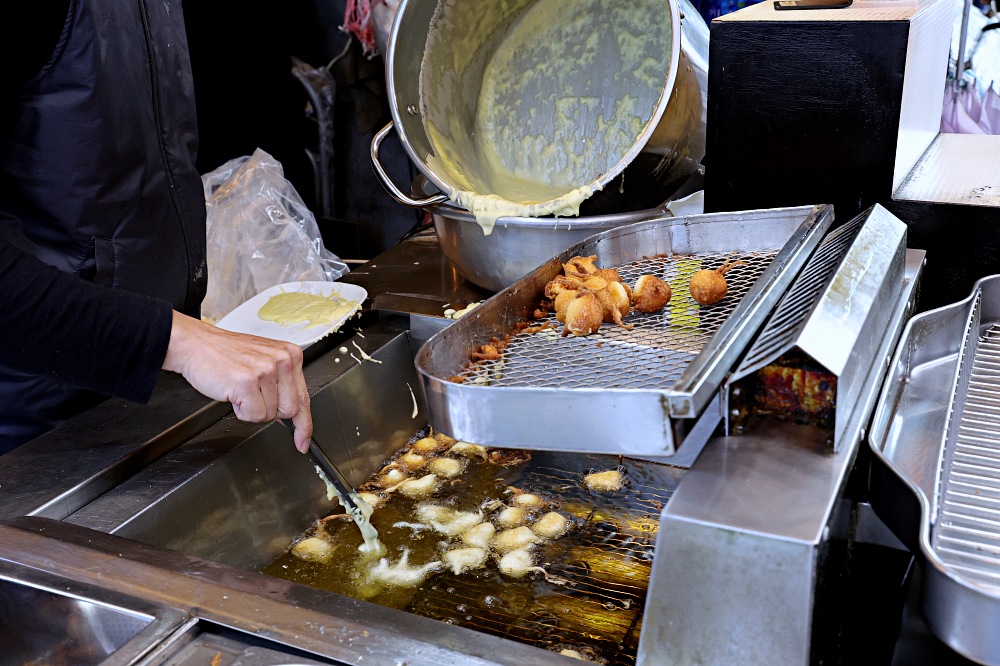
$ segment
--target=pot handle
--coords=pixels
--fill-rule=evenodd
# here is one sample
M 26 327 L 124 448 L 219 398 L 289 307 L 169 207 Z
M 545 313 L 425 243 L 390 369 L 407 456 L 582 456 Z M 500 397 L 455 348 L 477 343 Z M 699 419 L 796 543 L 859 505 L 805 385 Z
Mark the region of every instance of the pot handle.
M 382 142 L 395 125 L 391 120 L 385 127 L 375 134 L 371 142 L 370 155 L 373 167 L 383 186 L 392 197 L 400 203 L 412 207 L 419 208 L 448 201 L 449 197 L 445 194 L 441 193 L 425 199 L 413 199 L 401 191 L 392 181 L 379 160 L 379 149 Z

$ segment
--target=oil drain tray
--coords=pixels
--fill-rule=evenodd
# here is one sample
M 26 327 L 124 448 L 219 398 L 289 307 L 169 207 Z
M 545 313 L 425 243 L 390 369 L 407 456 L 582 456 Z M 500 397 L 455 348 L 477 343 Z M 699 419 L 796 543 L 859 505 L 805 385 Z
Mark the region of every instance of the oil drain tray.
M 491 446 L 541 450 L 618 454 L 651 458 L 672 456 L 713 400 L 723 380 L 833 223 L 832 207 L 825 205 L 658 219 L 634 223 L 597 234 L 567 249 L 430 339 L 417 354 L 416 366 L 432 426 L 459 439 Z M 552 325 L 550 330 L 514 333 L 518 324 L 529 322 L 543 295 L 545 284 L 562 272 L 562 264 L 575 255 L 596 255 L 599 267 L 614 267 L 629 284 L 642 274 L 652 272 L 672 284 L 674 297 L 663 311 L 646 315 L 634 312 L 625 319 L 635 327 L 630 332 L 607 323 L 597 333 L 586 337 L 562 337 L 554 315 L 532 323 Z M 687 282 L 695 270 L 720 266 L 726 258 L 746 262 L 726 275 L 731 293 L 716 306 L 700 306 L 689 297 Z M 471 355 L 480 345 L 511 335 L 501 359 L 468 367 Z
M 915 316 L 905 329 L 877 405 L 869 441 L 874 457 L 871 479 L 872 505 L 876 512 L 917 557 L 923 567 L 922 611 L 932 632 L 959 653 L 982 664 L 1000 664 L 1000 635 L 991 629 L 1000 623 L 1000 382 L 1000 274 L 980 279 L 965 300 Z

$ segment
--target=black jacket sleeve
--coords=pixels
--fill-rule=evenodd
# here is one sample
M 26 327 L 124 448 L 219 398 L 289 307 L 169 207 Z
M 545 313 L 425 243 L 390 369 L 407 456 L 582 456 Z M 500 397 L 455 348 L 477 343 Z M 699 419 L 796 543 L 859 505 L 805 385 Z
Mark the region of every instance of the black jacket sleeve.
M 170 303 L 123 291 L 106 288 L 54 269 L 14 245 L 0 234 L 0 364 L 23 372 L 54 377 L 80 387 L 143 403 L 149 399 L 166 354 L 172 322 L 172 309 Z
M 18 222 L 0 219 L 0 365 L 27 373 L 53 377 L 79 387 L 139 402 L 148 401 L 165 356 L 171 328 L 172 310 L 169 303 L 130 293 L 99 286 L 51 267 L 24 250 L 6 232 L 16 227 Z M 16 100 L 16 91 L 45 64 L 65 23 L 69 0 L 38 2 L 11 2 L 0 0 L 0 146 L 9 127 L 5 113 Z M 32 26 L 33 38 L 25 41 L 22 34 L 26 26 Z

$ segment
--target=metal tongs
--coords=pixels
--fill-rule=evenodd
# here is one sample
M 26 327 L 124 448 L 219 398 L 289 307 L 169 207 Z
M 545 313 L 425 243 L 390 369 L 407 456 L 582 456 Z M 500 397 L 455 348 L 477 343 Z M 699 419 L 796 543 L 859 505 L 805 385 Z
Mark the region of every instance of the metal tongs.
M 315 439 L 311 437 L 308 454 L 338 494 L 340 503 L 344 506 L 347 513 L 352 516 L 364 513 L 355 500 L 356 492 L 351 484 L 347 481 L 345 477 L 319 446 Z M 290 419 L 280 419 L 281 423 L 293 434 L 295 427 Z

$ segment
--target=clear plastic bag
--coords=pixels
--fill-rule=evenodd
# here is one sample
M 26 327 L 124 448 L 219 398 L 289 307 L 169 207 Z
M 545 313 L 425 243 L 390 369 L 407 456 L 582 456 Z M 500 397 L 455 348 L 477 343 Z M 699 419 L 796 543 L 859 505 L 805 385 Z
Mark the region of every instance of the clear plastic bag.
M 208 276 L 207 294 L 202 304 L 202 318 L 214 323 L 242 303 L 267 288 L 283 283 L 309 280 L 334 281 L 349 271 L 348 266 L 324 247 L 317 222 L 291 183 L 285 179 L 281 164 L 265 151 L 257 149 L 252 156 L 231 160 L 202 177 L 207 207 L 207 254 Z

